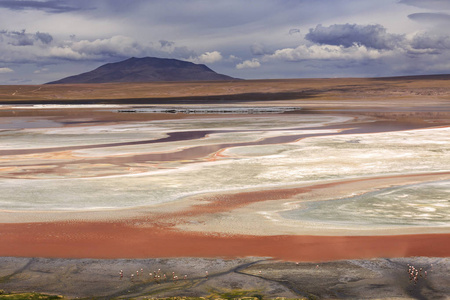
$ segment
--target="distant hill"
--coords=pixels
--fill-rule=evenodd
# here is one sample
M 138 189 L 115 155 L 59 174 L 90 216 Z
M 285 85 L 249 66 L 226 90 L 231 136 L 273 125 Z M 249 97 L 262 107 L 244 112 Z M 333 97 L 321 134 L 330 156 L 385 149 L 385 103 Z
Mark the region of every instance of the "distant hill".
M 134 57 L 123 61 L 115 63 L 110 63 L 103 65 L 92 71 L 64 78 L 56 81 L 50 82 L 47 84 L 59 84 L 90 83 L 135 82 L 175 81 L 207 81 L 230 80 L 237 80 L 236 78 L 216 73 L 205 65 L 201 64 L 195 64 L 190 62 L 173 59 L 167 59 L 151 57 L 137 58 Z

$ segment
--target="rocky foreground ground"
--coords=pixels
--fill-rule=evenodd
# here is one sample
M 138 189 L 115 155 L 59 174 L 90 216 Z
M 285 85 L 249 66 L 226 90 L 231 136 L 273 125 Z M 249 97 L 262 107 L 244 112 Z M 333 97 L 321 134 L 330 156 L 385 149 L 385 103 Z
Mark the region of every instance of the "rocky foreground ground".
M 281 297 L 292 298 L 327 299 L 450 299 L 450 259 L 419 257 L 386 259 L 352 260 L 316 263 L 307 263 L 285 262 L 259 258 L 249 258 L 232 260 L 192 258 L 158 259 L 121 259 L 113 260 L 20 258 L 3 257 L 0 261 L 0 288 L 6 292 L 35 292 L 62 295 L 67 298 L 108 299 L 139 299 L 173 297 L 237 298 L 242 297 L 271 298 Z M 408 264 L 421 270 L 416 283 L 410 279 L 408 272 Z M 123 273 L 122 279 L 120 273 L 122 269 Z

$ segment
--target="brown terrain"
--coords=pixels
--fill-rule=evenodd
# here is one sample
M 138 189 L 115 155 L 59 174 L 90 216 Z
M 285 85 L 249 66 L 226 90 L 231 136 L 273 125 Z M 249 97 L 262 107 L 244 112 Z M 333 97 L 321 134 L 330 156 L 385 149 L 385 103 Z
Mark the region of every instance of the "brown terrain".
M 269 104 L 273 101 L 278 105 L 285 103 L 295 103 L 299 105 L 310 105 L 317 101 L 316 105 L 321 106 L 346 107 L 350 102 L 360 106 L 375 105 L 394 107 L 398 105 L 405 106 L 423 105 L 430 100 L 447 102 L 450 89 L 449 83 L 450 75 L 398 77 L 384 78 L 346 78 L 324 79 L 244 80 L 238 81 L 167 82 L 139 83 L 74 84 L 19 86 L 0 86 L 0 103 L 5 104 L 34 103 L 38 104 L 47 103 L 111 103 L 134 104 L 157 104 L 176 105 L 181 103 L 188 104 L 223 104 L 252 102 Z M 389 105 L 393 100 L 398 100 L 393 105 Z

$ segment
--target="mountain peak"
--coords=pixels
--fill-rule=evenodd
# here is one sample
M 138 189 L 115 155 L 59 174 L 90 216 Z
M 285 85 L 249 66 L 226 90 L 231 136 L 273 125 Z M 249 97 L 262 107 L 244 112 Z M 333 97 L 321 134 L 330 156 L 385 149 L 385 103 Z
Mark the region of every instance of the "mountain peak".
M 144 82 L 167 81 L 207 81 L 230 80 L 237 80 L 236 78 L 216 73 L 205 65 L 174 59 L 150 57 L 138 58 L 132 57 L 123 61 L 103 65 L 92 71 L 50 82 L 47 84 L 82 83 L 99 83 L 122 82 Z

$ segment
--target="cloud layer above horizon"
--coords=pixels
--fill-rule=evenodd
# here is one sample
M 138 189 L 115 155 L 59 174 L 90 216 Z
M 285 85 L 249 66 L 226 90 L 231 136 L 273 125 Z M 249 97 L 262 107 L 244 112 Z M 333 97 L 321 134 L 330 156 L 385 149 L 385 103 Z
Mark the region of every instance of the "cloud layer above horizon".
M 205 64 L 217 72 L 240 78 L 294 78 L 317 77 L 366 77 L 450 73 L 450 5 L 448 0 L 382 0 L 378 1 L 342 0 L 256 0 L 242 1 L 188 0 L 155 1 L 135 0 L 128 1 L 110 0 L 26 0 L 6 1 L 0 0 L 0 84 L 37 84 L 88 71 L 106 63 L 119 61 L 131 57 L 151 56 L 178 59 Z

